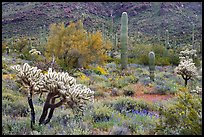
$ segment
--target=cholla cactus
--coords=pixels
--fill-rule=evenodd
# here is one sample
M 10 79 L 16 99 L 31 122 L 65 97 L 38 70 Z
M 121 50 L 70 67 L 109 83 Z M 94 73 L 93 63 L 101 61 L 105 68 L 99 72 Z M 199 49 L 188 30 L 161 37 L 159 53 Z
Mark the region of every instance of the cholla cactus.
M 36 67 L 31 67 L 26 63 L 22 66 L 18 65 L 12 66 L 12 69 L 16 70 L 18 74 L 17 75 L 19 79 L 18 82 L 19 82 L 23 85 L 22 86 L 27 88 L 28 94 L 28 100 L 31 110 L 31 127 L 32 129 L 34 122 L 35 124 L 35 114 L 33 105 L 32 100 L 32 96 L 33 94 L 37 94 L 45 92 L 47 93 L 47 98 L 44 105 L 43 112 L 40 118 L 39 123 L 42 124 L 42 123 L 47 124 L 50 120 L 52 117 L 55 108 L 56 108 L 62 105 L 65 105 L 74 110 L 74 112 L 82 111 L 86 108 L 85 107 L 89 102 L 93 103 L 94 97 L 94 92 L 85 86 L 80 84 L 77 84 L 75 78 L 70 76 L 66 71 L 66 73 L 62 72 L 57 72 L 53 71 L 50 67 L 47 74 L 43 74 L 41 70 Z M 54 104 L 56 98 L 60 98 L 60 100 L 58 103 Z M 49 109 L 50 107 L 50 111 L 47 119 L 45 120 Z M 51 99 L 51 104 L 50 102 Z
M 187 81 L 198 75 L 197 70 L 196 66 L 195 68 L 195 63 L 192 62 L 194 61 L 190 58 L 188 59 L 183 59 L 181 60 L 179 65 L 177 65 L 179 66 L 175 68 L 175 73 L 177 73 L 177 74 L 182 76 L 182 77 L 185 81 L 185 86 L 187 86 Z
M 30 54 L 35 55 L 41 55 L 41 52 L 36 50 L 37 49 L 31 49 L 29 52 Z
M 196 50 L 192 49 L 193 50 L 189 50 L 187 47 L 186 50 L 180 52 L 179 56 L 181 57 L 178 57 L 182 60 L 184 60 L 198 56 L 196 54 Z
M 197 86 L 196 85 L 196 89 L 189 91 L 192 93 L 201 94 L 202 92 L 202 88 L 201 88 Z
M 32 67 L 26 63 L 22 66 L 19 65 L 11 66 L 12 70 L 13 68 L 16 72 L 17 71 L 18 82 L 23 85 L 23 87 L 27 88 L 31 93 L 36 92 L 34 93 L 39 93 L 41 92 L 40 89 L 42 87 L 41 83 L 43 82 L 42 79 L 42 75 L 43 75 L 41 70 L 36 67 Z

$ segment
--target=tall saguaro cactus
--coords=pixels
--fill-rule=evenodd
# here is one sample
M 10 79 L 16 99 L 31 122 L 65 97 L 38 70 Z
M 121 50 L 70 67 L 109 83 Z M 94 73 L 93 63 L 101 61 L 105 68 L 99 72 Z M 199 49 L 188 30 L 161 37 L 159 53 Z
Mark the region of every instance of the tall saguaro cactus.
M 163 53 L 163 57 L 167 57 L 168 53 L 169 45 L 169 33 L 167 29 L 165 32 L 165 37 L 164 35 L 165 41 L 165 46 L 164 44 L 165 48 Z
M 195 26 L 193 22 L 192 24 L 192 43 L 193 49 L 195 49 L 194 40 L 194 30 Z
M 155 55 L 153 51 L 149 52 L 149 64 L 150 78 L 153 82 L 154 81 L 154 77 L 155 65 Z
M 118 37 L 116 32 L 115 37 L 115 45 L 114 43 L 115 49 L 117 49 L 118 41 Z
M 167 29 L 166 32 L 166 38 L 165 45 L 168 50 L 169 47 L 169 33 Z
M 122 14 L 121 21 L 121 66 L 122 70 L 127 68 L 127 53 L 128 37 L 128 17 L 127 12 L 123 12 Z

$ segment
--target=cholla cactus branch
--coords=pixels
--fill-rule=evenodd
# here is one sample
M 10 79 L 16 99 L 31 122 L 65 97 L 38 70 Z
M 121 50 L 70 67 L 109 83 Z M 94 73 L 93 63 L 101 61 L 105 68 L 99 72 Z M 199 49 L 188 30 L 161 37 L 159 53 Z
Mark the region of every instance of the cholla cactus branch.
M 31 49 L 29 52 L 30 54 L 35 55 L 41 55 L 41 52 L 35 49 Z
M 189 60 L 187 59 L 191 58 L 198 56 L 196 54 L 197 51 L 193 49 L 191 50 L 189 50 L 188 48 L 185 50 L 180 52 L 179 57 L 180 55 L 179 59 L 180 57 L 180 60 Z
M 22 86 L 27 88 L 27 92 L 28 94 L 30 107 L 32 108 L 32 94 L 41 94 L 45 92 L 48 93 L 46 102 L 45 102 L 42 115 L 39 122 L 40 124 L 44 123 L 45 124 L 49 122 L 53 114 L 54 109 L 62 105 L 64 105 L 67 107 L 72 108 L 74 112 L 82 111 L 82 113 L 86 106 L 89 102 L 93 103 L 94 99 L 94 92 L 85 86 L 81 84 L 77 84 L 75 78 L 70 76 L 66 71 L 66 73 L 62 72 L 56 72 L 51 69 L 50 67 L 47 74 L 43 74 L 41 70 L 36 67 L 31 67 L 26 62 L 23 66 L 17 65 L 10 67 L 13 69 L 17 71 L 18 80 L 22 85 Z M 54 104 L 56 98 L 60 98 L 60 100 L 58 103 Z M 50 107 L 50 112 L 48 117 L 46 121 L 45 119 L 49 109 Z M 34 117 L 34 113 L 32 113 L 32 117 Z M 50 105 L 50 101 L 51 99 L 51 103 Z
M 202 88 L 201 88 L 197 86 L 196 87 L 195 89 L 190 91 L 191 93 L 195 93 L 199 95 L 203 94 L 202 93 Z

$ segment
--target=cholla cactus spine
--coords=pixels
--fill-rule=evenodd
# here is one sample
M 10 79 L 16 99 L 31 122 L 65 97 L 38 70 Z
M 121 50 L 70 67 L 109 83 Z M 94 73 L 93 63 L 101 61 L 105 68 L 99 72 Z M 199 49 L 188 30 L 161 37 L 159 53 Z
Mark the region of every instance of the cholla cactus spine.
M 127 53 L 128 37 L 128 16 L 127 12 L 123 12 L 122 14 L 121 21 L 121 66 L 122 70 L 127 68 L 127 61 L 128 63 L 127 58 Z
M 153 51 L 152 51 L 150 52 L 149 53 L 149 66 L 150 74 L 150 78 L 153 82 L 154 81 L 154 77 L 155 65 L 155 55 Z

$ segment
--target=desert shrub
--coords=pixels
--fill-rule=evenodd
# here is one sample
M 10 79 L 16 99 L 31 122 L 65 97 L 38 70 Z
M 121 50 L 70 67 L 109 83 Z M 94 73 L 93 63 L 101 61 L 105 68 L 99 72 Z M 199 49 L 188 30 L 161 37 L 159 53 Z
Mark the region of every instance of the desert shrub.
M 106 96 L 103 90 L 96 90 L 94 94 L 94 97 L 105 97 Z
M 6 52 L 6 50 L 8 47 L 8 43 L 6 42 L 2 42 L 2 54 Z
M 39 131 L 38 129 L 39 134 L 44 135 L 90 135 L 91 133 L 91 129 L 90 131 L 91 125 L 86 125 L 88 124 L 84 123 L 82 119 L 75 117 L 69 111 L 60 109 L 60 110 L 55 112 L 57 116 L 58 117 L 53 118 L 53 119 L 50 124 L 44 125 L 41 127 L 39 127 Z
M 111 85 L 112 83 L 112 87 L 120 88 L 124 88 L 122 87 L 129 85 L 127 84 L 136 83 L 138 82 L 138 78 L 132 75 L 128 76 L 123 76 L 115 78 L 115 81 L 112 81 Z
M 162 66 L 166 66 L 170 65 L 170 62 L 168 57 L 157 57 L 159 58 L 156 57 L 155 61 L 155 65 Z
M 129 64 L 130 63 L 137 63 L 145 65 L 148 65 L 148 54 L 151 50 L 152 51 L 155 53 L 155 65 L 162 66 L 171 65 L 169 64 L 176 65 L 179 63 L 178 53 L 174 52 L 172 49 L 167 51 L 164 50 L 166 50 L 164 46 L 162 45 L 153 45 L 155 46 L 149 45 L 136 45 L 138 46 L 134 46 L 134 47 L 130 52 Z M 164 54 L 166 51 L 167 53 L 167 55 L 165 57 Z
M 149 115 L 145 114 L 142 112 L 135 114 L 128 114 L 128 115 L 123 125 L 127 126 L 131 132 L 132 134 L 137 135 L 148 135 L 153 134 L 152 132 L 155 127 L 156 127 L 156 122 L 157 124 L 158 120 L 156 117 Z
M 60 71 L 60 68 L 58 64 L 56 63 L 53 64 L 55 65 L 51 65 L 52 62 L 50 61 L 49 63 L 47 60 L 41 61 L 43 60 L 34 62 L 34 64 L 33 65 L 37 67 L 39 69 L 44 70 L 42 71 L 47 71 L 48 69 L 52 67 L 55 71 Z
M 98 87 L 104 89 L 106 92 L 106 90 L 111 88 L 111 83 L 110 82 L 102 81 L 99 83 L 99 82 L 95 84 L 98 86 Z
M 32 58 L 31 54 L 28 52 L 31 50 L 31 46 L 29 44 L 29 39 L 27 37 L 23 36 L 21 37 L 20 37 L 16 39 L 15 40 L 13 47 L 12 47 L 14 51 L 18 53 L 20 58 L 23 59 L 27 60 L 31 60 Z
M 149 61 L 148 54 L 144 54 L 140 56 L 138 60 L 138 63 L 144 65 L 148 65 Z
M 139 111 L 143 110 L 150 111 L 154 110 L 154 105 L 152 103 L 144 101 L 145 100 L 139 99 L 134 101 L 136 101 L 136 103 L 135 110 L 139 110 Z
M 160 118 L 160 122 L 157 126 L 156 130 L 156 134 L 168 134 L 189 135 L 201 135 L 202 133 L 202 108 L 201 103 L 202 105 L 202 100 L 198 95 L 194 95 L 189 92 L 188 89 L 184 88 L 178 93 L 178 97 L 175 104 L 169 107 L 163 106 L 160 110 L 161 117 Z M 162 117 L 163 115 L 163 119 Z
M 6 74 L 10 74 L 9 73 L 7 70 L 3 69 L 2 70 L 2 75 Z
M 155 54 L 157 57 L 162 57 L 165 49 L 166 48 L 162 45 L 154 45 L 153 47 L 152 45 L 152 50 Z
M 143 100 L 138 99 L 136 100 L 130 97 L 120 97 L 118 98 L 116 99 L 118 100 L 114 100 L 114 101 L 110 103 L 110 107 L 111 105 L 115 110 L 120 112 L 121 113 L 125 114 L 127 112 L 132 112 L 132 110 L 137 110 L 139 111 L 144 109 L 148 111 L 151 110 L 155 109 L 153 108 L 154 106 L 150 103 L 146 102 Z
M 113 126 L 113 127 L 110 132 L 110 135 L 130 135 L 131 134 L 129 129 L 127 127 L 121 126 Z
M 19 116 L 24 117 L 28 116 L 28 109 L 27 102 L 25 102 L 24 98 L 19 97 L 14 95 L 4 93 L 2 96 L 3 97 L 2 106 L 2 112 L 7 115 L 9 115 L 15 117 Z
M 15 117 L 19 116 L 24 117 L 28 116 L 28 112 L 27 99 L 26 101 L 22 94 L 18 92 L 14 92 L 12 87 L 10 85 L 8 89 L 7 86 L 3 80 L 2 85 L 2 114 L 7 115 L 14 117 Z M 10 84 L 14 85 L 15 84 L 12 84 L 16 82 L 11 81 L 12 83 Z M 14 88 L 14 89 L 15 90 L 17 87 Z
M 134 63 L 138 63 L 138 60 L 135 58 L 128 58 L 128 64 Z
M 29 128 L 28 128 L 30 124 L 30 121 L 26 118 L 22 117 L 24 118 L 18 118 L 18 119 L 8 116 L 2 116 L 2 135 L 27 135 L 31 134 L 32 130 Z
M 93 118 L 93 121 L 96 122 L 109 121 L 113 112 L 115 111 L 111 108 L 102 104 L 96 104 L 94 105 L 93 116 L 92 114 Z
M 199 67 L 201 65 L 200 60 L 198 57 L 195 57 L 193 61 L 194 61 L 196 67 Z
M 78 82 L 82 84 L 89 85 L 90 81 L 90 78 L 85 75 L 86 74 L 81 73 L 79 77 L 77 79 Z
M 153 94 L 159 94 L 163 95 L 168 93 L 170 91 L 170 87 L 164 83 L 162 84 L 155 85 L 157 86 L 155 87 L 154 91 L 150 92 Z
M 101 75 L 93 74 L 92 73 L 91 77 L 94 81 L 94 82 L 98 83 L 103 81 L 107 82 L 108 81 L 107 77 Z
M 8 68 L 8 66 L 5 61 L 2 61 L 2 69 L 3 69 L 7 70 Z
M 112 105 L 113 109 L 121 113 L 124 113 L 129 112 L 135 108 L 136 104 L 135 100 L 131 99 L 133 98 L 127 97 L 118 97 L 120 98 L 116 98 L 118 99 L 112 102 L 111 103 L 111 107 Z
M 179 54 L 174 51 L 171 49 L 170 48 L 168 55 L 170 65 L 171 64 L 177 66 L 179 63 Z
M 106 66 L 106 68 L 109 72 L 114 71 L 117 69 L 117 66 L 115 62 L 110 62 L 112 63 L 107 63 Z
M 113 96 L 117 96 L 121 95 L 121 90 L 117 89 L 118 88 L 113 88 L 111 91 L 110 95 Z
M 123 87 L 123 94 L 126 96 L 133 96 L 135 92 L 134 88 L 132 86 L 128 85 L 128 86 Z

